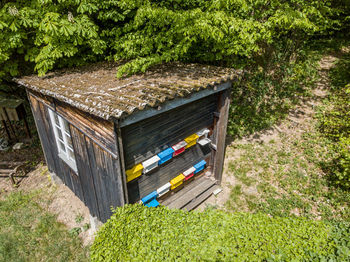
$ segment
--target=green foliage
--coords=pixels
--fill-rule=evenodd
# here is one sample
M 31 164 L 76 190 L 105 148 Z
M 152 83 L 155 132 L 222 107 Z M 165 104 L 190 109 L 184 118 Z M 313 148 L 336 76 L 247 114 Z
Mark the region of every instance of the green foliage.
M 114 214 L 99 231 L 91 248 L 91 261 L 230 261 L 274 261 L 309 260 L 316 256 L 325 257 L 336 252 L 337 243 L 330 237 L 333 227 L 319 221 L 313 221 L 300 218 L 274 218 L 261 214 L 248 214 L 240 213 L 230 214 L 213 210 L 208 210 L 202 213 L 172 210 L 162 207 L 154 209 L 138 205 L 129 205 L 116 209 Z M 348 233 L 344 234 L 349 237 Z
M 83 261 L 87 260 L 87 254 L 86 250 L 82 249 L 80 239 L 69 234 L 64 225 L 56 221 L 56 217 L 43 210 L 37 203 L 35 194 L 26 195 L 19 192 L 17 193 L 12 193 L 3 200 L 0 200 L 0 261 Z
M 276 48 L 263 58 L 264 63 L 260 65 L 256 62 L 252 62 L 241 81 L 234 84 L 232 95 L 232 102 L 230 108 L 230 115 L 228 129 L 228 133 L 234 137 L 240 137 L 270 127 L 286 115 L 293 106 L 300 101 L 301 98 L 309 95 L 311 89 L 317 79 L 317 62 L 319 56 L 309 50 L 298 49 L 298 44 L 291 40 L 286 40 L 284 43 L 285 49 L 280 48 Z
M 1 5 L 0 10 L 0 79 L 8 80 L 12 77 L 21 74 L 31 73 L 34 69 L 41 75 L 55 67 L 66 66 L 73 64 L 77 65 L 89 61 L 95 60 L 98 55 L 102 53 L 105 48 L 105 42 L 100 39 L 98 32 L 99 28 L 89 16 L 79 11 L 80 1 L 74 0 L 59 1 L 58 3 L 48 0 L 32 0 L 30 1 L 7 1 Z
M 346 188 L 350 188 L 350 85 L 345 85 L 350 82 L 350 55 L 346 55 L 338 61 L 334 69 L 333 68 L 330 75 L 333 85 L 332 96 L 330 100 L 331 106 L 321 115 L 321 130 L 326 137 L 334 142 L 330 148 L 334 154 L 333 161 L 327 166 L 328 170 L 333 176 L 333 180 L 338 184 Z
M 145 70 L 152 65 L 170 61 L 198 62 L 237 67 L 249 65 L 252 59 L 263 64 L 267 62 L 271 51 L 283 48 L 285 40 L 290 40 L 299 46 L 312 35 L 321 34 L 338 26 L 339 21 L 331 16 L 337 15 L 332 6 L 333 1 L 313 1 L 297 0 L 293 1 L 267 0 L 252 1 L 244 0 L 214 0 L 210 1 L 198 0 L 179 1 L 175 0 L 162 1 L 146 0 L 112 0 L 108 1 L 90 0 L 32 0 L 24 1 L 3 1 L 0 7 L 0 79 L 8 81 L 11 77 L 36 71 L 41 75 L 54 68 L 66 66 L 73 66 L 104 59 L 129 60 L 117 73 L 121 76 Z

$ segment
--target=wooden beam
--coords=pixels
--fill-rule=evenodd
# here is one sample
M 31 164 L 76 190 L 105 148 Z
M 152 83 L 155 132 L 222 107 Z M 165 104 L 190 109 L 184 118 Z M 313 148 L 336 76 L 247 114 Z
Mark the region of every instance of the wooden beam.
M 11 135 L 9 131 L 5 120 L 2 120 L 2 125 L 4 128 L 7 135 L 9 141 L 11 141 Z
M 219 108 L 220 116 L 217 121 L 216 134 L 215 138 L 217 148 L 215 158 L 213 170 L 214 176 L 218 184 L 220 184 L 222 180 L 222 175 L 226 146 L 225 142 L 226 138 L 227 127 L 229 112 L 230 98 L 230 94 L 231 90 L 229 89 L 222 92 L 219 105 L 221 107 Z
M 6 110 L 6 108 L 4 109 L 5 119 L 5 123 L 7 119 L 7 121 L 9 124 L 10 130 L 12 133 L 14 137 L 14 141 L 17 142 L 18 140 L 16 134 L 16 133 L 13 127 L 10 119 Z
M 124 194 L 125 204 L 128 204 L 129 202 L 128 192 L 126 179 L 124 153 L 124 151 L 122 139 L 121 130 L 117 123 L 116 125 L 115 123 L 115 134 L 117 143 L 117 147 L 119 152 L 119 163 L 121 176 L 123 187 Z

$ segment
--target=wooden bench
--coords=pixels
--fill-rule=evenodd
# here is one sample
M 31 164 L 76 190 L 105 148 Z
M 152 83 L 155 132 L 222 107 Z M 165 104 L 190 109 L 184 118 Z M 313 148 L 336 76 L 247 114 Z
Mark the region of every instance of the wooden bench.
M 13 185 L 17 187 L 18 183 L 15 178 L 18 177 L 22 178 L 26 176 L 27 172 L 26 170 L 26 166 L 27 166 L 25 162 L 10 162 L 4 161 L 6 162 L 0 162 L 0 177 L 9 177 Z

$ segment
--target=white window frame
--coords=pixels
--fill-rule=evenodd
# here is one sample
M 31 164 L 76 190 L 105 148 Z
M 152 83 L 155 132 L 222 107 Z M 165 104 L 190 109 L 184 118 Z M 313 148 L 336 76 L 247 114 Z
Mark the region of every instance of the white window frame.
M 71 136 L 69 126 L 69 122 L 50 109 L 49 110 L 50 118 L 55 137 L 56 143 L 58 150 L 58 156 L 71 168 L 72 168 L 75 173 L 78 174 L 77 169 L 74 150 Z M 57 116 L 58 123 L 56 122 L 56 118 Z M 72 155 L 68 152 L 71 151 Z M 63 147 L 65 149 L 62 149 L 62 145 Z

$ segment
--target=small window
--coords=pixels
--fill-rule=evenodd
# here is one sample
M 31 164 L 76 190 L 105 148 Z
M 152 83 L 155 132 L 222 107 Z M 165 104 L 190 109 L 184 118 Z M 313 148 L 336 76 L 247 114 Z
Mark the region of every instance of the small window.
M 63 118 L 56 113 L 49 109 L 52 126 L 54 130 L 55 138 L 57 145 L 59 154 L 58 154 L 60 158 L 64 161 L 77 173 L 77 170 L 75 156 L 72 141 L 69 127 L 69 123 Z

